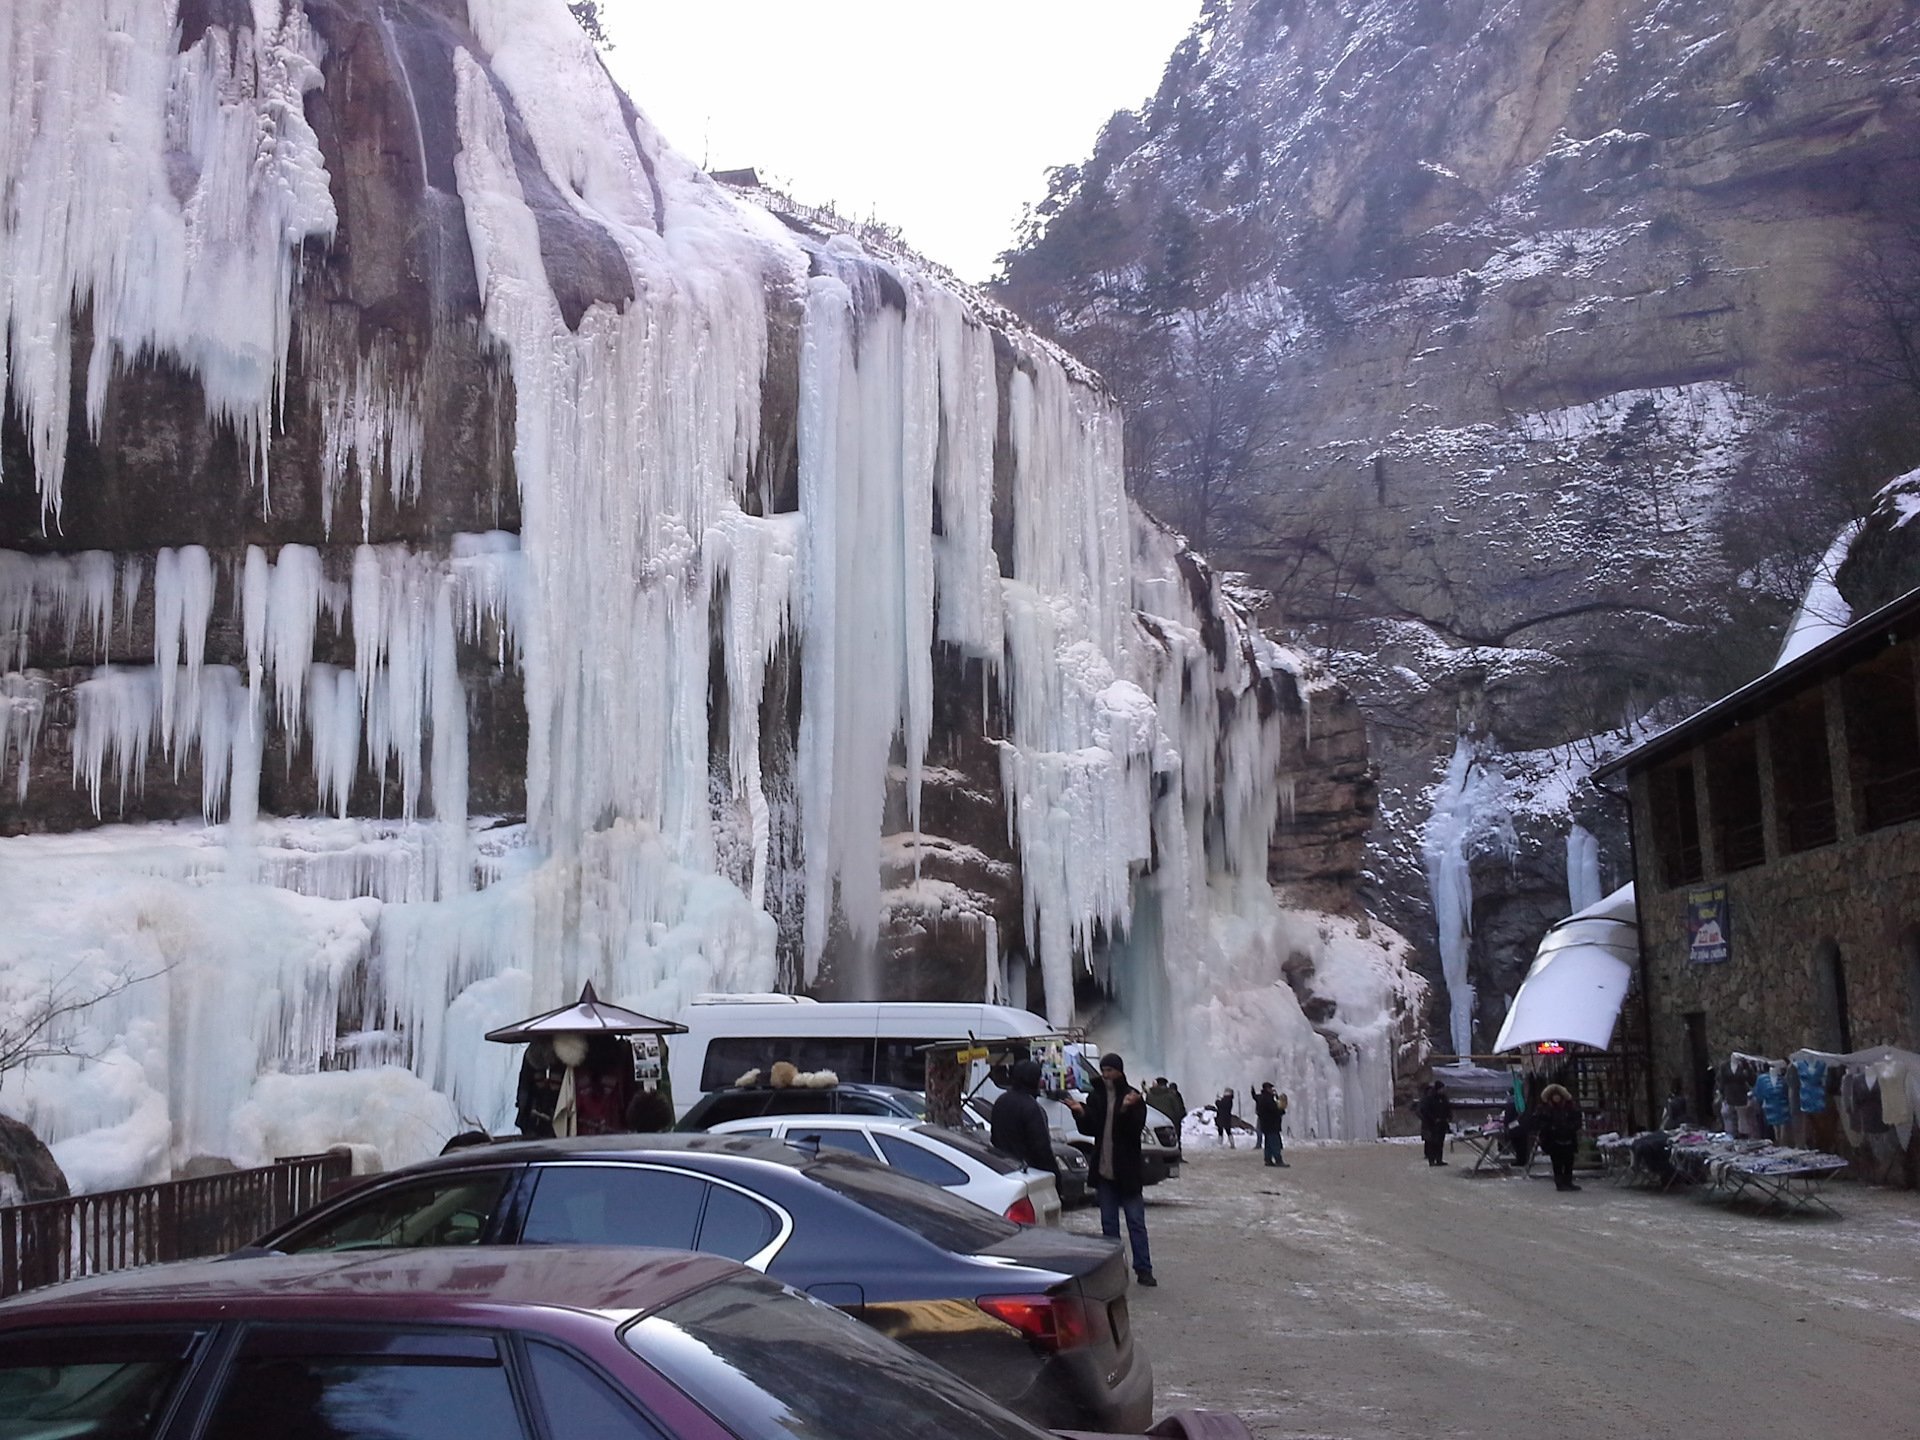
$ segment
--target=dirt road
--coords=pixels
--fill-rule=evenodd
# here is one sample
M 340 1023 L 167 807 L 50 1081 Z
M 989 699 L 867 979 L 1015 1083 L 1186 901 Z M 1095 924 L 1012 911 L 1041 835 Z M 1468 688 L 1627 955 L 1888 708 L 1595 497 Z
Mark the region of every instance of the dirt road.
M 1525 1435 L 1564 1440 L 1672 1435 L 1692 1440 L 1799 1440 L 1920 1434 L 1920 1195 L 1848 1186 L 1831 1192 L 1843 1218 L 1768 1218 L 1693 1198 L 1586 1183 L 1580 1193 L 1558 1194 L 1546 1180 L 1467 1175 L 1463 1158 L 1444 1170 L 1427 1167 L 1416 1142 L 1289 1147 L 1289 1169 L 1263 1168 L 1257 1150 L 1192 1150 L 1180 1179 L 1149 1190 L 1148 1222 L 1160 1288 L 1134 1292 L 1135 1331 L 1155 1362 L 1159 1410 L 1195 1403 L 1240 1411 L 1262 1437 L 1431 1437 Z M 1098 1231 L 1096 1213 L 1070 1214 L 1071 1228 Z

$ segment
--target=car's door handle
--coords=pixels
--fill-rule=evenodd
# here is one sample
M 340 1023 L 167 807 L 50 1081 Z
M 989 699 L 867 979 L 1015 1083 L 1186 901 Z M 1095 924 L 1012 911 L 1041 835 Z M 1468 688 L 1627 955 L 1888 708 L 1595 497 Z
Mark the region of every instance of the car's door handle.
M 808 1287 L 806 1293 L 818 1300 L 846 1311 L 856 1311 L 864 1307 L 864 1288 L 857 1283 L 839 1282 L 823 1282 Z

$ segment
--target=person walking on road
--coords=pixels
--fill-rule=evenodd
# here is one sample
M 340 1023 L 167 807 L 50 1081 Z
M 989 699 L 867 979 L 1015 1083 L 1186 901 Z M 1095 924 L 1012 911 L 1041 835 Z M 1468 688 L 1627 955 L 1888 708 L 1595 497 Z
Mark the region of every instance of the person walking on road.
M 1051 1127 L 1038 1099 L 1042 1068 L 1038 1061 L 1027 1059 L 1016 1062 L 1009 1072 L 1007 1088 L 994 1101 L 990 1115 L 990 1135 L 992 1146 L 1032 1169 L 1058 1177 L 1058 1167 L 1052 1144 Z
M 1233 1089 L 1229 1088 L 1221 1093 L 1214 1103 L 1214 1119 L 1218 1137 L 1226 1142 L 1229 1148 L 1236 1148 L 1233 1132 L 1235 1095 Z
M 1571 1094 L 1564 1085 L 1554 1084 L 1546 1087 L 1541 1094 L 1542 1104 L 1535 1122 L 1536 1141 L 1548 1154 L 1556 1187 L 1560 1191 L 1576 1191 L 1582 1188 L 1573 1181 L 1573 1167 L 1582 1125 L 1582 1114 Z
M 1283 1142 L 1282 1127 L 1287 1107 L 1287 1098 L 1284 1093 L 1277 1092 L 1273 1083 L 1269 1081 L 1264 1083 L 1255 1097 L 1256 1120 L 1263 1147 L 1263 1161 L 1264 1165 L 1285 1167 L 1287 1163 L 1283 1157 Z
M 1158 1285 L 1152 1267 L 1144 1209 L 1141 1148 L 1148 1108 L 1141 1093 L 1127 1082 L 1121 1055 L 1109 1052 L 1100 1058 L 1100 1079 L 1084 1103 L 1069 1096 L 1067 1101 L 1080 1131 L 1094 1140 L 1089 1166 L 1100 1210 L 1103 1235 L 1118 1239 L 1120 1214 L 1125 1215 L 1136 1279 L 1143 1287 Z
M 1428 1084 L 1415 1105 L 1415 1111 L 1420 1121 L 1426 1161 L 1430 1167 L 1448 1165 L 1444 1155 L 1444 1148 L 1452 1117 L 1452 1103 L 1441 1080 L 1435 1079 Z

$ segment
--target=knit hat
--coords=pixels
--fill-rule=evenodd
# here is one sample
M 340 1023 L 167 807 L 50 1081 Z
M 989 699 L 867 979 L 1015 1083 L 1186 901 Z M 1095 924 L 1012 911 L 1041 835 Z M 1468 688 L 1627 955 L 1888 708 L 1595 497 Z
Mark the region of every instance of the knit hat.
M 1110 1052 L 1100 1057 L 1099 1065 L 1101 1069 L 1112 1069 L 1120 1071 L 1124 1074 L 1125 1067 L 1121 1056 L 1115 1052 Z

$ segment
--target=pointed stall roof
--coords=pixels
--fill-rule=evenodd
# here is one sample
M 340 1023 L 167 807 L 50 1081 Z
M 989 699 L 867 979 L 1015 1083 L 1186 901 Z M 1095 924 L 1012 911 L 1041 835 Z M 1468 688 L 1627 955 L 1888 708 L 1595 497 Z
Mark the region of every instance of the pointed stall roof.
M 639 1033 L 664 1034 L 686 1034 L 687 1026 L 661 1019 L 600 1000 L 589 980 L 584 984 L 579 1001 L 487 1032 L 485 1040 L 502 1043 L 522 1043 L 563 1033 L 622 1035 Z
M 1581 1044 L 1607 1050 L 1639 954 L 1634 887 L 1630 884 L 1552 926 L 1537 949 L 1536 958 L 1513 1001 L 1494 1047 L 1498 1053 L 1546 1041 Z

